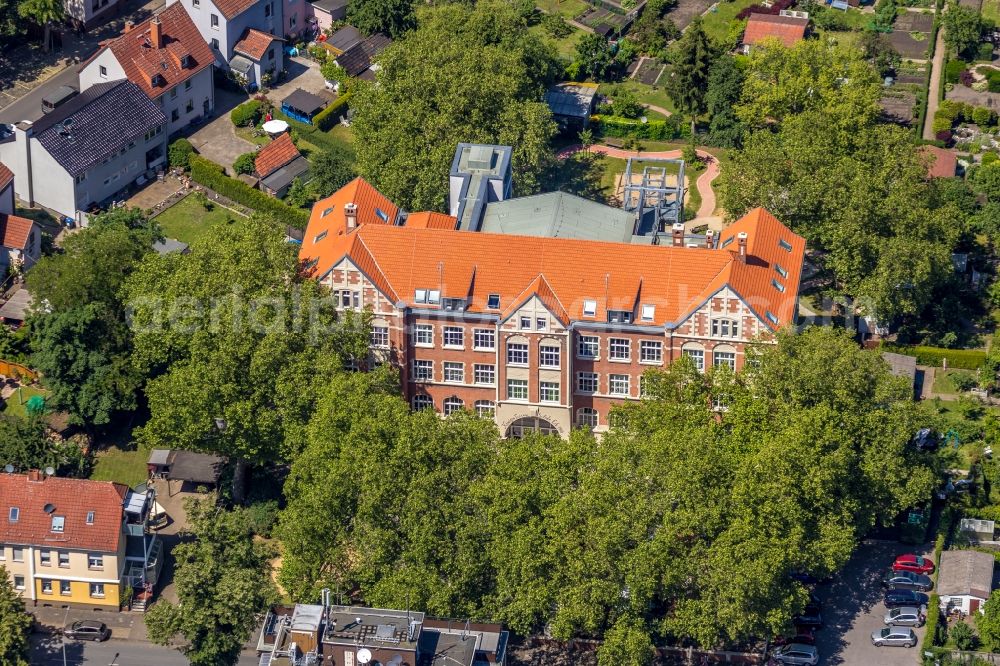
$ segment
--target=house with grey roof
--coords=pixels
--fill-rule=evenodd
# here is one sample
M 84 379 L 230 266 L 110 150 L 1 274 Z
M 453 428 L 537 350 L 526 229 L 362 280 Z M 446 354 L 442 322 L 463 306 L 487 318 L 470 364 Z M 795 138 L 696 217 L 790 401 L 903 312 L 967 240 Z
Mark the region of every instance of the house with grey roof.
M 967 614 L 982 610 L 993 589 L 994 565 L 995 560 L 992 554 L 969 550 L 951 550 L 942 552 L 938 568 L 937 590 L 942 611 L 947 612 L 958 609 Z
M 563 131 L 584 129 L 589 125 L 590 117 L 594 109 L 598 87 L 595 83 L 565 82 L 554 86 L 546 92 L 545 99 L 552 113 L 554 119 Z
M 86 211 L 95 205 L 112 200 L 130 184 L 143 182 L 155 176 L 155 171 L 166 164 L 167 116 L 134 82 L 119 80 L 92 86 L 34 123 L 25 121 L 16 125 L 13 133 L 0 140 L 0 159 L 15 175 L 15 191 L 18 198 L 32 206 L 42 206 L 86 225 Z

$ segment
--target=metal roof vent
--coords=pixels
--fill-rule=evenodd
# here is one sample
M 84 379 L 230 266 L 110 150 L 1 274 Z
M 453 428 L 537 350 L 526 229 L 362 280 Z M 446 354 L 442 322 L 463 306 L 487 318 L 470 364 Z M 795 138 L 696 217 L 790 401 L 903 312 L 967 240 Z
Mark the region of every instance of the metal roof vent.
M 47 503 L 43 508 L 44 512 L 48 514 L 52 514 L 55 510 L 55 506 L 51 503 Z
M 481 145 L 475 145 L 470 148 L 468 165 L 470 169 L 485 170 L 489 170 L 492 165 L 493 150 L 491 146 Z

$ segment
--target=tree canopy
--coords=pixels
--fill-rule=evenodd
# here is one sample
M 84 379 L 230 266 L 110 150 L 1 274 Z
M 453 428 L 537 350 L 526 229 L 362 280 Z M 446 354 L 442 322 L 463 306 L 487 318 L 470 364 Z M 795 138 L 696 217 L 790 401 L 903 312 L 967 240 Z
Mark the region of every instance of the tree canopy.
M 376 85 L 360 85 L 356 94 L 354 125 L 359 172 L 384 194 L 407 210 L 444 210 L 447 191 L 447 174 L 458 142 L 497 143 L 514 146 L 512 161 L 515 186 L 521 194 L 536 192 L 539 177 L 552 158 L 548 143 L 556 128 L 546 104 L 541 101 L 544 87 L 554 79 L 559 65 L 552 49 L 534 34 L 527 32 L 524 18 L 512 5 L 498 0 L 488 0 L 471 7 L 456 3 L 425 8 L 418 12 L 418 27 L 380 54 Z
M 348 4 L 347 13 L 347 21 L 364 34 L 369 35 L 376 33 L 383 33 L 394 39 L 402 37 L 405 32 L 413 28 L 415 24 L 414 0 L 357 0 Z
M 9 666 L 28 666 L 29 636 L 32 623 L 32 618 L 25 610 L 24 602 L 19 592 L 14 589 L 12 580 L 4 566 L 0 566 L 0 662 Z
M 957 2 L 951 2 L 943 13 L 941 18 L 945 43 L 950 52 L 960 57 L 965 57 L 975 50 L 979 43 L 982 30 L 982 21 L 979 11 L 963 6 Z
M 671 65 L 666 85 L 667 91 L 677 108 L 692 117 L 692 121 L 707 110 L 706 103 L 706 95 L 712 62 L 716 55 L 716 49 L 703 28 L 700 17 L 696 17 L 680 39 L 673 45 L 671 53 Z

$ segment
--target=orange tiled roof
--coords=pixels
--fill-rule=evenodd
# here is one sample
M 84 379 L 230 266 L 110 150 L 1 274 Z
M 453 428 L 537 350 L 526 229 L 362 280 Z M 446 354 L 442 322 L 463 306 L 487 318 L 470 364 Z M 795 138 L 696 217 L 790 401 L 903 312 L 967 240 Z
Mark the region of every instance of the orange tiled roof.
M 921 153 L 927 167 L 927 178 L 947 178 L 956 176 L 957 160 L 957 155 L 952 151 L 932 145 L 925 145 L 918 148 Z
M 234 50 L 255 60 L 260 61 L 266 53 L 272 42 L 277 39 L 275 36 L 255 29 L 248 29 L 240 40 L 234 45 Z
M 325 231 L 332 242 L 333 237 L 347 233 L 346 219 L 344 215 L 344 204 L 353 203 L 357 206 L 357 226 L 376 224 L 394 224 L 399 213 L 399 208 L 373 186 L 362 178 L 358 177 L 330 196 L 317 202 L 313 206 L 307 231 L 311 238 L 319 235 Z
M 162 43 L 158 49 L 150 40 L 150 19 L 139 24 L 124 34 L 109 42 L 104 48 L 109 48 L 123 69 L 127 78 L 138 86 L 151 98 L 155 98 L 210 66 L 215 60 L 214 55 L 180 2 L 167 7 L 157 15 L 161 25 Z M 154 85 L 154 77 L 163 79 L 159 85 Z M 186 56 L 189 62 L 183 67 Z
M 14 179 L 14 175 L 12 171 L 2 163 L 0 163 L 0 190 L 2 190 L 8 186 Z
M 257 0 L 214 0 L 214 4 L 227 19 L 231 19 L 245 11 L 252 6 L 256 4 Z
M 535 293 L 564 323 L 573 320 L 607 321 L 608 310 L 635 311 L 641 303 L 655 306 L 654 321 L 635 321 L 637 325 L 668 327 L 676 325 L 727 284 L 773 329 L 793 322 L 805 242 L 763 209 L 754 210 L 729 228 L 720 242 L 743 230 L 751 236 L 746 262 L 739 260 L 734 246 L 718 249 L 636 245 L 560 238 L 544 238 L 361 223 L 355 231 L 332 233 L 342 225 L 342 219 L 326 225 L 315 209 L 299 254 L 302 260 L 313 265 L 313 275 L 321 278 L 346 257 L 352 260 L 391 300 L 413 305 L 416 289 L 440 289 L 442 298 L 469 298 L 469 312 L 510 313 Z M 500 294 L 500 311 L 487 308 L 489 294 Z M 594 316 L 584 316 L 584 302 L 596 301 Z M 788 244 L 791 250 L 784 250 L 778 241 Z M 779 262 L 784 276 L 776 270 Z
M 12 215 L 0 214 L 0 243 L 3 247 L 21 249 L 25 249 L 28 244 L 28 238 L 34 223 L 32 220 Z
M 755 44 L 764 39 L 770 37 L 776 38 L 788 48 L 804 38 L 808 24 L 808 19 L 789 16 L 755 13 L 749 15 L 743 38 L 743 44 Z
M 26 474 L 3 474 L 0 478 L 0 543 L 60 547 L 105 552 L 117 551 L 122 532 L 123 503 L 127 489 L 123 484 L 87 480 L 39 476 L 37 481 L 30 480 Z M 52 516 L 64 516 L 63 532 L 52 532 Z M 18 509 L 17 521 L 10 521 L 12 506 Z M 93 524 L 87 524 L 87 514 L 93 512 Z M 46 512 L 45 507 L 52 504 L 51 514 Z
M 282 134 L 260 150 L 255 159 L 255 167 L 258 177 L 265 178 L 300 156 L 299 152 L 292 141 L 288 132 Z
M 405 226 L 411 228 L 456 229 L 458 224 L 457 218 L 446 214 L 435 212 L 424 211 L 412 213 L 407 217 Z

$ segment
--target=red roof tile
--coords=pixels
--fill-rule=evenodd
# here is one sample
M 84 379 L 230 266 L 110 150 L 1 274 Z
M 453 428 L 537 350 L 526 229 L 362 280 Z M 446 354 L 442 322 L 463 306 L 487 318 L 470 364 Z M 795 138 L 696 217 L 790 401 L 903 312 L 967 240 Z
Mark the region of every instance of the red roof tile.
M 123 503 L 128 487 L 118 483 L 40 476 L 38 481 L 29 480 L 29 476 L 22 474 L 2 474 L 0 480 L 0 543 L 49 546 L 104 552 L 116 552 L 122 535 Z M 52 532 L 52 516 L 64 516 L 63 532 Z M 18 510 L 17 521 L 11 522 L 11 510 L 15 506 Z M 93 524 L 87 524 L 87 514 L 93 512 Z M 44 510 L 49 503 L 53 506 L 51 515 Z
M 407 217 L 405 226 L 412 228 L 456 229 L 458 224 L 458 219 L 452 216 L 436 212 L 429 212 L 425 211 L 412 213 Z
M 162 44 L 157 47 L 150 40 L 150 25 L 152 18 L 139 24 L 107 45 L 123 69 L 128 79 L 136 84 L 151 98 L 155 98 L 210 66 L 214 63 L 214 55 L 181 3 L 177 2 L 158 13 L 162 38 Z M 162 83 L 154 86 L 154 78 L 162 77 Z M 187 68 L 182 66 L 186 55 L 189 60 Z
M 14 175 L 12 171 L 2 163 L 0 163 L 0 190 L 2 190 L 12 183 L 14 179 Z
M 214 0 L 215 5 L 226 18 L 230 19 L 245 11 L 252 6 L 256 4 L 257 0 Z
M 956 176 L 957 162 L 957 155 L 952 151 L 932 145 L 925 145 L 918 148 L 922 155 L 927 167 L 927 178 L 947 178 Z
M 743 44 L 755 44 L 768 37 L 777 38 L 785 47 L 790 47 L 804 38 L 808 24 L 808 19 L 789 16 L 756 13 L 752 13 L 748 19 L 743 38 Z
M 258 177 L 265 178 L 300 156 L 288 132 L 282 134 L 260 150 L 255 159 L 255 167 Z
M 234 47 L 234 51 L 240 53 L 258 61 L 262 59 L 267 52 L 270 46 L 277 38 L 273 35 L 254 29 L 248 29 Z
M 345 234 L 347 230 L 346 219 L 344 213 L 344 205 L 351 202 L 357 206 L 357 225 L 382 224 L 395 224 L 400 209 L 366 180 L 358 177 L 330 196 L 317 202 L 313 206 L 307 231 L 313 238 L 325 232 L 331 243 L 334 237 Z
M 0 245 L 7 248 L 25 249 L 27 247 L 29 235 L 34 225 L 32 220 L 12 215 L 0 214 Z

